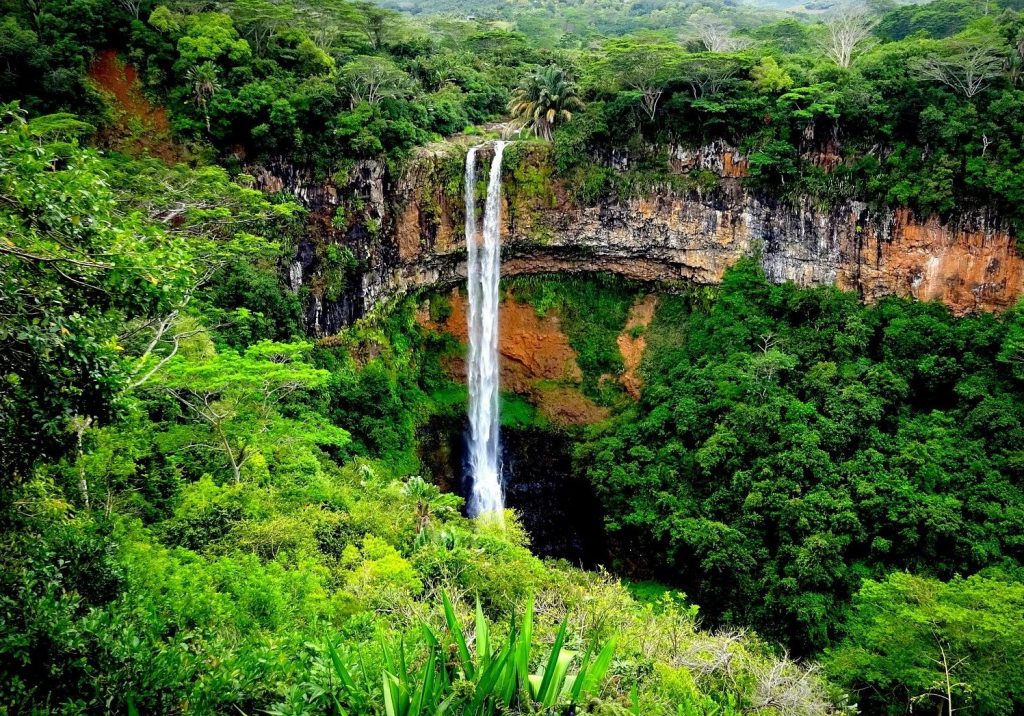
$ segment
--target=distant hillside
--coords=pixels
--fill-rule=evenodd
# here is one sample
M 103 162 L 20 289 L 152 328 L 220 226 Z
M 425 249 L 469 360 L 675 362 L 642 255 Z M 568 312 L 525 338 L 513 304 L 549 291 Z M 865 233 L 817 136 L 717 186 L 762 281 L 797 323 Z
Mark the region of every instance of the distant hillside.
M 467 2 L 460 0 L 384 0 L 379 4 L 415 15 L 420 14 L 441 15 L 460 18 L 494 19 L 511 21 L 519 30 L 529 34 L 541 42 L 555 42 L 564 34 L 584 36 L 625 34 L 641 31 L 677 31 L 685 28 L 691 15 L 706 7 L 719 15 L 728 17 L 741 26 L 758 25 L 777 14 L 771 10 L 778 6 L 771 2 L 749 3 L 733 0 L 636 0 L 632 2 L 615 0 L 474 0 Z M 780 0 L 781 4 L 790 4 L 785 0 Z

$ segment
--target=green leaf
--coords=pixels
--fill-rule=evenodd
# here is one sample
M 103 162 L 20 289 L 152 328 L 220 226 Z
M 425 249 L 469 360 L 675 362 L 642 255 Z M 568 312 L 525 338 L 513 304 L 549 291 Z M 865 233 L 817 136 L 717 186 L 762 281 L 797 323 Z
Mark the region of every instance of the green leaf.
M 474 672 L 473 662 L 468 648 L 467 643 L 451 602 L 446 592 L 442 592 L 442 598 L 446 621 L 454 639 L 457 647 L 461 662 L 462 667 L 467 679 L 472 679 Z

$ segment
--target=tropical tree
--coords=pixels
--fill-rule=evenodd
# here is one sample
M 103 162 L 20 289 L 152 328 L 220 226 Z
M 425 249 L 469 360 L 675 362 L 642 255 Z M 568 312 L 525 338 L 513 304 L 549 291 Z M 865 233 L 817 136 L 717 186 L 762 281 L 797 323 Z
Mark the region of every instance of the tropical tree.
M 207 132 L 211 132 L 211 126 L 208 105 L 209 101 L 220 88 L 217 67 L 211 62 L 205 62 L 189 69 L 186 74 L 186 80 L 191 94 L 192 100 L 203 112 Z
M 823 21 L 826 31 L 826 35 L 823 42 L 823 48 L 827 55 L 841 68 L 848 68 L 856 54 L 864 50 L 872 41 L 872 32 L 878 21 L 865 8 L 857 5 L 848 4 L 841 6 L 829 14 Z
M 649 120 L 654 121 L 660 101 L 668 85 L 678 74 L 682 53 L 677 46 L 666 44 L 646 44 L 638 45 L 628 41 L 610 43 L 607 49 L 607 59 L 598 65 L 600 69 L 607 72 L 607 76 L 620 87 L 638 93 L 641 106 Z
M 118 0 L 118 4 L 135 19 L 138 20 L 140 17 L 142 7 L 146 4 L 144 0 Z
M 400 25 L 401 16 L 396 10 L 380 7 L 374 2 L 357 2 L 356 7 L 362 15 L 362 29 L 374 50 L 379 50 L 384 47 L 390 37 Z
M 958 712 L 982 714 L 1017 713 L 1024 702 L 1024 679 L 1020 667 L 1020 654 L 1024 652 L 1024 624 L 1019 617 L 1024 609 L 1024 584 L 976 575 L 964 579 L 958 577 L 947 583 L 898 571 L 882 581 L 866 580 L 855 599 L 855 609 L 846 641 L 828 655 L 828 669 L 836 678 L 863 693 L 867 712 L 876 711 L 880 700 L 912 710 L 915 705 L 943 716 Z
M 689 21 L 690 27 L 703 46 L 707 51 L 717 53 L 738 51 L 750 45 L 750 39 L 734 35 L 734 27 L 707 8 L 703 8 L 702 10 L 692 15 Z
M 187 424 L 171 430 L 174 438 L 181 438 L 186 449 L 220 453 L 225 457 L 235 483 L 241 481 L 244 466 L 262 453 L 262 449 L 272 450 L 296 439 L 320 445 L 343 446 L 348 440 L 347 432 L 326 423 L 316 414 L 306 414 L 294 405 L 290 412 L 306 420 L 283 416 L 282 409 L 293 394 L 317 390 L 326 384 L 329 374 L 304 362 L 310 346 L 304 343 L 279 343 L 263 341 L 238 354 L 228 350 L 197 361 L 194 356 L 178 356 L 168 362 L 153 382 L 155 390 L 164 390 L 179 403 L 195 425 L 205 426 L 197 431 Z
M 991 80 L 999 76 L 1002 72 L 1005 61 L 997 46 L 983 42 L 956 45 L 945 55 L 933 54 L 920 58 L 916 67 L 918 73 L 922 78 L 939 82 L 970 99 L 983 90 Z
M 550 141 L 556 126 L 560 123 L 570 121 L 574 111 L 582 110 L 584 105 L 578 94 L 576 87 L 563 70 L 554 66 L 550 66 L 525 78 L 514 91 L 508 109 L 523 128 L 531 128 L 534 134 Z
M 159 162 L 108 158 L 77 146 L 73 137 L 86 125 L 59 114 L 26 122 L 14 104 L 0 107 L 0 375 L 0 471 L 6 479 L 22 476 L 38 458 L 59 457 L 76 442 L 81 430 L 68 424 L 77 415 L 102 425 L 111 418 L 124 391 L 142 383 L 189 329 L 177 320 L 200 285 L 221 266 L 241 256 L 266 256 L 268 244 L 255 233 L 269 227 L 272 215 L 290 211 L 288 204 L 271 206 L 258 191 L 231 184 L 224 169 L 169 167 Z M 45 141 L 60 136 L 66 141 Z
M 295 23 L 295 9 L 286 4 L 281 4 L 267 0 L 235 0 L 230 7 L 230 13 L 238 28 L 251 43 L 256 53 L 262 55 L 265 51 L 269 41 L 278 31 Z
M 350 105 L 353 109 L 363 101 L 373 106 L 385 98 L 400 96 L 411 85 L 411 78 L 390 59 L 372 56 L 357 56 L 342 68 L 341 77 L 349 95 Z

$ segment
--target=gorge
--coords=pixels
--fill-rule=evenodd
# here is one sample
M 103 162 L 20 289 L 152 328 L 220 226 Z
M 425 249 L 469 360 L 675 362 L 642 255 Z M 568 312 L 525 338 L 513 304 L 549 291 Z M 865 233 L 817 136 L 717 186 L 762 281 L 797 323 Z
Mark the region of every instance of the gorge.
M 0 522 L 0 713 L 330 716 L 884 716 L 1024 713 L 1024 84 L 1024 11 L 1019 0 L 745 2 L 729 0 L 4 0 L 0 6 Z

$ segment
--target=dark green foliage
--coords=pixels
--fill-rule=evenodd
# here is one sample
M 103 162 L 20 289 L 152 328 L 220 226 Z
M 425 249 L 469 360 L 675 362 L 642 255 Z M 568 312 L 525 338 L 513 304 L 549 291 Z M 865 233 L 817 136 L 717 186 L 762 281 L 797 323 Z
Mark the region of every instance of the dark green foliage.
M 608 128 L 605 120 L 603 103 L 592 103 L 589 109 L 576 115 L 573 122 L 565 124 L 555 135 L 554 143 L 555 149 L 554 153 L 556 170 L 560 176 L 564 177 L 576 198 L 584 203 L 595 203 L 607 189 L 612 172 L 591 158 L 594 148 L 606 144 L 608 140 Z
M 324 254 L 322 262 L 322 271 L 326 276 L 327 283 L 323 292 L 323 298 L 328 301 L 336 301 L 341 294 L 355 277 L 358 276 L 361 265 L 352 252 L 348 247 L 330 244 L 324 248 Z
M 386 5 L 411 13 L 418 18 L 443 17 L 464 17 L 469 9 L 480 18 L 493 18 L 510 23 L 519 31 L 530 38 L 532 45 L 544 48 L 567 47 L 585 47 L 587 42 L 604 37 L 633 33 L 644 33 L 660 35 L 674 34 L 686 25 L 692 14 L 701 8 L 708 8 L 716 12 L 726 12 L 738 17 L 744 22 L 754 21 L 761 12 L 758 8 L 740 6 L 720 0 L 643 0 L 639 2 L 621 3 L 614 0 L 587 1 L 577 0 L 561 0 L 535 5 L 510 4 L 493 0 L 476 0 L 470 5 L 454 0 L 415 0 L 407 1 L 389 0 Z
M 210 304 L 208 313 L 217 325 L 216 333 L 226 344 L 238 349 L 244 348 L 261 339 L 286 340 L 301 335 L 301 301 L 283 285 L 282 273 L 276 266 L 258 267 L 249 262 L 237 261 L 223 269 L 210 279 L 210 288 L 204 297 Z
M 119 39 L 118 27 L 124 27 L 127 19 L 116 4 L 99 0 L 40 0 L 31 3 L 6 2 L 0 11 L 0 64 L 4 69 L 0 81 L 0 102 L 20 101 L 31 112 L 41 114 L 69 109 L 93 116 L 101 113 L 102 101 L 86 80 L 85 72 L 96 51 L 108 47 Z
M 612 7 L 581 9 L 573 1 L 514 13 L 531 30 L 518 32 L 481 20 L 429 20 L 430 34 L 400 15 L 366 3 L 233 0 L 212 11 L 208 5 L 141 3 L 138 20 L 120 4 L 93 0 L 12 2 L 0 25 L 0 61 L 11 69 L 0 82 L 0 99 L 19 99 L 31 112 L 75 110 L 101 126 L 109 117 L 84 74 L 96 50 L 115 46 L 138 69 L 144 91 L 167 107 L 179 141 L 210 145 L 229 162 L 287 157 L 327 176 L 356 160 L 385 157 L 394 168 L 418 145 L 503 116 L 514 86 L 556 63 L 568 87 L 578 80 L 587 109 L 556 131 L 558 169 L 575 197 L 588 203 L 612 191 L 625 194 L 658 186 L 705 191 L 705 182 L 676 182 L 665 155 L 650 151 L 652 144 L 694 146 L 720 140 L 740 148 L 749 159 L 749 185 L 791 199 L 807 196 L 830 206 L 852 197 L 888 206 L 908 206 L 922 215 L 988 208 L 1015 225 L 1021 221 L 1019 78 L 1024 59 L 1019 11 L 957 0 L 944 0 L 892 9 L 882 16 L 874 32 L 887 42 L 860 48 L 850 68 L 838 68 L 818 50 L 823 27 L 732 6 L 722 17 L 756 48 L 741 52 L 702 52 L 697 42 L 673 43 L 664 34 L 621 35 L 649 27 L 680 29 L 701 5 L 722 11 L 715 2 L 662 2 L 633 4 L 629 21 L 601 19 Z M 978 46 L 989 48 L 1001 68 L 969 97 L 918 72 L 922 60 Z M 539 31 L 538 22 L 549 13 L 565 18 L 558 30 Z M 629 159 L 626 174 L 609 169 L 612 151 Z M 596 23 L 612 35 L 598 43 L 589 40 Z
M 102 630 L 101 620 L 87 618 L 90 610 L 101 609 L 119 596 L 123 583 L 123 569 L 116 560 L 117 543 L 111 537 L 112 524 L 104 520 L 77 521 L 63 516 L 51 523 L 46 518 L 22 516 L 6 523 L 0 560 L 0 672 L 4 676 L 0 690 L 0 702 L 18 711 L 27 710 L 39 691 L 46 691 L 54 702 L 75 702 L 96 689 L 89 656 L 101 645 L 97 641 L 97 631 Z
M 1024 557 L 1019 539 L 1024 511 L 1020 446 L 1024 431 L 1020 381 L 998 357 L 1014 351 L 1015 320 L 982 315 L 955 320 L 943 306 L 890 299 L 869 308 L 837 290 L 768 285 L 754 264 L 745 262 L 727 273 L 716 299 L 706 308 L 676 299 L 664 302 L 648 335 L 651 347 L 645 374 L 648 381 L 641 403 L 579 449 L 577 460 L 599 489 L 613 534 L 656 558 L 649 569 L 681 587 L 722 621 L 751 623 L 804 652 L 823 647 L 841 631 L 850 598 L 862 580 L 902 568 L 946 579 L 994 565 L 1018 565 Z
M 343 347 L 317 351 L 315 356 L 318 366 L 329 369 L 332 375 L 327 384 L 328 405 L 327 414 L 336 425 L 345 425 L 352 434 L 354 452 L 383 459 L 394 465 L 413 470 L 416 463 L 415 455 L 416 429 L 428 410 L 428 394 L 449 389 L 453 385 L 440 364 L 440 358 L 454 347 L 454 339 L 449 335 L 442 336 L 424 331 L 414 321 L 414 306 L 409 300 L 401 304 L 382 321 L 379 328 L 364 327 L 355 342 L 347 342 Z
M 370 3 L 237 0 L 220 5 L 139 1 L 137 19 L 125 3 L 90 0 L 27 2 L 9 0 L 0 16 L 0 64 L 8 69 L 0 80 L 0 101 L 19 100 L 31 113 L 71 110 L 104 124 L 110 109 L 85 75 L 97 52 L 113 47 L 138 70 L 143 90 L 170 110 L 173 130 L 181 142 L 211 142 L 222 156 L 245 154 L 248 160 L 286 156 L 328 174 L 346 160 L 384 156 L 398 161 L 414 147 L 438 136 L 460 132 L 471 123 L 493 119 L 504 111 L 509 89 L 519 80 L 511 70 L 540 59 L 520 34 L 491 31 L 465 34 L 454 26 L 434 39 L 414 29 L 403 16 Z
M 656 43 L 647 37 L 616 38 L 605 43 L 601 52 L 579 58 L 587 110 L 555 132 L 555 160 L 559 174 L 577 199 L 588 204 L 607 194 L 630 195 L 637 186 L 646 191 L 667 186 L 685 190 L 714 188 L 679 181 L 679 171 L 659 149 L 669 144 L 692 148 L 719 141 L 740 149 L 747 159 L 746 185 L 793 201 L 809 197 L 828 207 L 853 198 L 882 206 L 909 207 L 922 216 L 989 210 L 1015 227 L 1020 223 L 1018 76 L 1024 63 L 1021 20 L 1015 12 L 985 14 L 984 6 L 942 1 L 899 8 L 883 18 L 878 31 L 901 39 L 872 46 L 867 42 L 851 68 L 843 70 L 813 51 L 823 29 L 787 21 L 749 31 L 766 45 L 741 53 L 698 53 Z M 984 48 L 1005 71 L 995 71 L 970 95 L 924 75 L 920 67 L 927 58 L 955 56 L 966 48 Z M 607 58 L 620 55 L 628 59 L 621 67 Z M 925 39 L 925 27 L 939 40 Z

